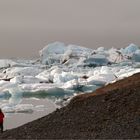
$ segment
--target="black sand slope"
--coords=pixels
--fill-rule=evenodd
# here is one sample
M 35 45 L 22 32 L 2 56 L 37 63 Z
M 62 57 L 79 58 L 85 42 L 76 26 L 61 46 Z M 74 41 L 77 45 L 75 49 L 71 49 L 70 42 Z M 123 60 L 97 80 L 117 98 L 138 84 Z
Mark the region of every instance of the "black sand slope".
M 15 129 L 9 130 L 0 135 L 0 139 L 8 139 L 12 138 L 19 139 L 62 139 L 92 139 L 96 138 L 100 139 L 101 138 L 105 139 L 106 138 L 113 139 L 120 138 L 118 139 L 127 138 L 134 138 L 132 139 L 140 138 L 140 74 L 135 74 L 135 75 L 112 84 L 110 84 L 102 88 L 97 90 L 93 93 L 87 94 L 83 94 L 74 98 L 69 105 L 59 110 L 57 110 L 49 115 L 29 123 Z

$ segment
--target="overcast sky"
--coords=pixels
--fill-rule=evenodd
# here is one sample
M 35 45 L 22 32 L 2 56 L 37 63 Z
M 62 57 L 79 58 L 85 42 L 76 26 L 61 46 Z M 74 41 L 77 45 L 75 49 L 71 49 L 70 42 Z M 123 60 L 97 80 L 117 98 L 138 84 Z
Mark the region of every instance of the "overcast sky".
M 37 56 L 39 50 L 49 43 L 55 41 L 61 41 L 66 43 L 70 43 L 88 47 L 95 48 L 102 46 L 107 47 L 124 47 L 130 43 L 134 43 L 140 46 L 140 0 L 0 0 L 0 58 L 23 57 L 30 57 Z

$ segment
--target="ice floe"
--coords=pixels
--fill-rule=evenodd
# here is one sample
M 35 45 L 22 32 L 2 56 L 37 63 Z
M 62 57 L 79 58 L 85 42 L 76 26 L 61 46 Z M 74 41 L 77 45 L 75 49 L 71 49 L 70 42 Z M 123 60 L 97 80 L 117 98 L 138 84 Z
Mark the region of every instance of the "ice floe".
M 64 102 L 64 97 L 68 96 L 68 100 L 72 98 L 76 92 L 78 94 L 82 93 L 91 92 L 105 85 L 132 75 L 136 73 L 140 72 L 140 49 L 138 45 L 132 44 L 124 48 L 117 49 L 113 48 L 107 49 L 103 47 L 99 47 L 98 49 L 94 49 L 73 45 L 67 45 L 63 43 L 59 42 L 50 43 L 39 52 L 40 58 L 33 60 L 0 59 L 0 64 L 0 107 L 9 112 L 31 112 L 32 108 L 31 107 L 20 107 L 21 102 L 23 98 L 35 98 L 39 99 L 44 98 L 49 98 L 53 100 L 57 103 Z M 66 99 L 64 104 L 67 102 Z M 39 106 L 35 108 L 40 108 Z

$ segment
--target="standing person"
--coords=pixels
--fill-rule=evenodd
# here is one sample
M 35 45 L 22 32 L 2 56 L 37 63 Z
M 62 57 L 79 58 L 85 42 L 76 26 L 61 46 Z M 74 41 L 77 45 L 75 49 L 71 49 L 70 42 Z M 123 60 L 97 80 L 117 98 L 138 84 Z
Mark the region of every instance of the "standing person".
M 0 110 L 0 123 L 1 133 L 3 133 L 3 121 L 4 115 L 1 109 Z

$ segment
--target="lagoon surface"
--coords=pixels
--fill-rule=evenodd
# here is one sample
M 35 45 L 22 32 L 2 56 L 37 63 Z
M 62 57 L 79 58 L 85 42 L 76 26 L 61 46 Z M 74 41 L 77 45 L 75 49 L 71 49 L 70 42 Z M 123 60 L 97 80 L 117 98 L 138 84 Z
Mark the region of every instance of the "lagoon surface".
M 51 100 L 43 99 L 39 100 L 29 99 L 24 99 L 21 103 L 25 105 L 29 104 L 29 103 L 34 106 L 36 106 L 36 110 L 32 111 L 34 112 L 29 112 L 23 113 L 25 112 L 17 113 L 5 113 L 5 117 L 6 116 L 4 120 L 4 130 L 15 128 L 22 125 L 26 123 L 37 119 L 49 114 L 50 113 L 56 110 L 56 106 L 55 105 Z

